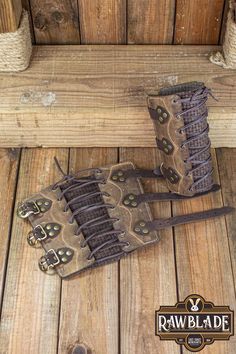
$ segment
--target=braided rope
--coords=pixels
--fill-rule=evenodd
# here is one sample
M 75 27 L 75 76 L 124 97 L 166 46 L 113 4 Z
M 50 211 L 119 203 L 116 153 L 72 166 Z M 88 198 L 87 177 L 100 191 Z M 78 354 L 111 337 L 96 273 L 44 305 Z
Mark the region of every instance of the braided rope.
M 14 72 L 18 71 L 22 71 L 26 69 L 30 63 L 30 59 L 32 51 L 31 37 L 30 32 L 29 21 L 27 12 L 23 9 L 20 25 L 17 31 L 13 32 L 5 33 L 0 33 L 0 71 L 7 72 L 14 71 Z
M 234 10 L 231 1 L 230 3 L 230 7 L 227 20 L 226 31 L 223 46 L 223 53 L 217 52 L 211 55 L 209 60 L 213 63 L 223 67 L 223 68 L 230 69 L 236 69 L 236 26 Z

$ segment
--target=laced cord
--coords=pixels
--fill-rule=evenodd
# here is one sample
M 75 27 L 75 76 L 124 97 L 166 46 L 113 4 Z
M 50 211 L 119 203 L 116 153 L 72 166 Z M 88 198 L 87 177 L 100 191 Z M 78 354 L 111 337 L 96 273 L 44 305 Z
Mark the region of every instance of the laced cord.
M 181 144 L 181 149 L 187 148 L 189 151 L 189 157 L 184 162 L 186 165 L 186 173 L 188 176 L 192 175 L 194 181 L 189 190 L 198 193 L 203 192 L 211 188 L 213 182 L 211 177 L 213 172 L 211 155 L 210 151 L 211 143 L 208 135 L 209 131 L 209 126 L 207 122 L 208 111 L 206 105 L 207 100 L 209 95 L 215 99 L 216 99 L 209 88 L 203 87 L 190 94 L 188 92 L 179 95 L 178 103 L 179 101 L 182 107 L 182 111 L 176 114 L 177 119 L 182 117 L 184 121 L 184 125 L 178 130 L 180 134 L 186 133 L 186 140 Z M 191 168 L 187 168 L 190 164 Z
M 63 207 L 63 211 L 67 212 L 70 208 L 71 214 L 68 222 L 73 224 L 76 220 L 77 226 L 74 234 L 77 236 L 83 233 L 84 239 L 81 243 L 81 247 L 89 247 L 91 251 L 88 260 L 92 259 L 94 257 L 100 261 L 105 261 L 108 259 L 118 257 L 124 253 L 124 250 L 120 247 L 128 246 L 128 243 L 124 241 L 120 241 L 118 237 L 123 234 L 122 230 L 115 230 L 113 224 L 120 220 L 117 218 L 112 218 L 109 216 L 108 209 L 113 209 L 116 207 L 109 203 L 105 203 L 103 197 L 107 197 L 111 196 L 107 192 L 101 191 L 99 185 L 107 183 L 104 179 L 94 174 L 103 172 L 97 168 L 92 168 L 81 170 L 75 174 L 66 174 L 61 167 L 56 157 L 54 159 L 57 167 L 63 178 L 57 182 L 52 186 L 52 190 L 58 190 L 58 201 L 65 199 L 66 202 Z

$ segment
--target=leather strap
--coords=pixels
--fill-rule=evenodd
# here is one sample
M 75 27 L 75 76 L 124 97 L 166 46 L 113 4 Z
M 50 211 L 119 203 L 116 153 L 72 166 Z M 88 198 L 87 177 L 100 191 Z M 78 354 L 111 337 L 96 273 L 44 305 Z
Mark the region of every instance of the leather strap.
M 206 211 L 199 212 L 183 215 L 177 216 L 165 219 L 154 219 L 153 221 L 149 222 L 146 223 L 146 227 L 147 227 L 149 231 L 156 230 L 160 230 L 167 227 L 171 227 L 179 225 L 184 224 L 200 221 L 225 215 L 230 213 L 235 210 L 234 209 L 233 207 L 223 207 L 219 208 L 213 209 Z
M 183 200 L 190 199 L 206 195 L 209 193 L 214 192 L 220 190 L 220 185 L 216 184 L 212 186 L 212 188 L 208 191 L 204 191 L 206 192 L 199 193 L 193 196 L 185 196 L 173 193 L 168 192 L 164 193 L 145 193 L 137 195 L 133 194 L 132 193 L 125 196 L 123 200 L 123 204 L 127 206 L 127 207 L 134 208 L 138 206 L 140 204 L 144 202 L 168 201 Z
M 127 178 L 163 178 L 163 176 L 161 172 L 160 167 L 157 167 L 157 168 L 153 170 L 143 169 L 132 169 L 124 171 L 124 177 Z

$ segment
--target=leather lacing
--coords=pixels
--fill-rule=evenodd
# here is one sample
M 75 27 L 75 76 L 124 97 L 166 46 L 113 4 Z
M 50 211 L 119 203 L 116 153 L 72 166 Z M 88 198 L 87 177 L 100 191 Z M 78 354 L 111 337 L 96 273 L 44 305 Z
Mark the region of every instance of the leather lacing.
M 212 173 L 213 173 L 212 160 L 210 151 L 211 143 L 208 135 L 209 131 L 209 126 L 207 122 L 208 111 L 206 104 L 209 94 L 214 98 L 214 97 L 209 89 L 204 86 L 203 87 L 194 91 L 178 93 L 179 98 L 177 101 L 181 103 L 182 111 L 176 114 L 177 118 L 183 117 L 185 125 L 178 130 L 179 134 L 186 133 L 186 139 L 182 144 L 181 148 L 183 149 L 188 148 L 190 156 L 184 161 L 187 167 L 190 163 L 191 168 L 186 168 L 187 170 L 186 175 L 192 175 L 194 181 L 189 190 L 192 192 L 199 193 L 210 190 L 213 184 Z
M 75 175 L 65 174 L 55 157 L 55 161 L 58 168 L 63 175 L 63 178 L 52 186 L 52 190 L 60 189 L 58 196 L 58 201 L 60 201 L 64 198 L 66 202 L 63 209 L 64 213 L 71 209 L 71 214 L 68 222 L 72 224 L 76 221 L 77 225 L 75 232 L 75 237 L 83 233 L 84 239 L 81 243 L 81 248 L 89 246 L 91 252 L 87 259 L 90 260 L 93 256 L 97 261 L 102 262 L 112 258 L 118 258 L 125 254 L 123 247 L 129 245 L 128 242 L 119 240 L 119 236 L 124 236 L 124 230 L 115 230 L 113 224 L 120 220 L 117 218 L 112 218 L 109 216 L 108 209 L 113 209 L 116 207 L 109 203 L 105 203 L 103 198 L 104 196 L 109 197 L 109 194 L 100 190 L 99 185 L 107 182 L 98 176 L 102 171 L 97 168 L 92 168 L 80 171 Z M 79 175 L 86 173 L 86 177 L 81 176 Z

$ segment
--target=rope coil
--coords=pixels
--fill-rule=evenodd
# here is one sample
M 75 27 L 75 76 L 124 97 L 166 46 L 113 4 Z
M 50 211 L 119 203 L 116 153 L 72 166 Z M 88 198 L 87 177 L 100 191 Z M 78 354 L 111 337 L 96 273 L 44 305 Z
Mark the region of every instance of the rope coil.
M 217 52 L 211 55 L 210 57 L 210 61 L 215 64 L 227 69 L 236 69 L 236 31 L 235 10 L 232 2 L 230 2 L 230 6 L 228 14 L 225 36 L 223 46 L 223 53 Z
M 0 33 L 0 71 L 5 72 L 12 72 L 23 71 L 29 66 L 32 49 L 30 30 L 28 14 L 25 10 L 23 10 L 20 24 L 18 30 L 14 32 Z

